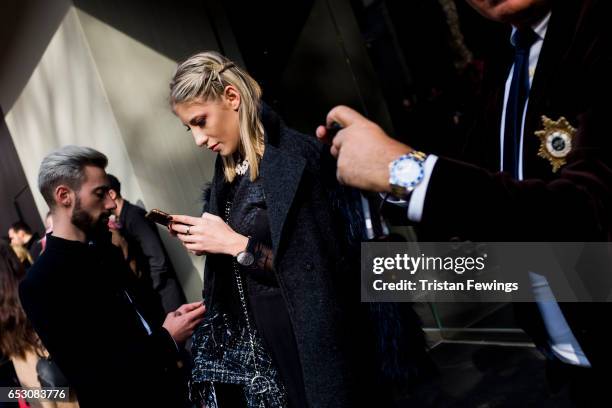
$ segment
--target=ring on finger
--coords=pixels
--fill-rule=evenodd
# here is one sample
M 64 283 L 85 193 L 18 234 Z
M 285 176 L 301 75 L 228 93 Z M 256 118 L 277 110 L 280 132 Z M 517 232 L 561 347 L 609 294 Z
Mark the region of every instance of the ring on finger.
M 187 235 L 190 235 L 190 226 L 188 226 L 186 232 Z

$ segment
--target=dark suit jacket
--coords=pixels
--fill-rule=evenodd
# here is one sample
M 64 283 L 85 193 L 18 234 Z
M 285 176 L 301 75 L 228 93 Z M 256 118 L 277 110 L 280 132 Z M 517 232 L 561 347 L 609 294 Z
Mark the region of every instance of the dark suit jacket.
M 481 120 L 470 137 L 465 150 L 465 162 L 440 157 L 434 170 L 428 188 L 421 226 L 424 231 L 436 231 L 437 239 L 457 237 L 474 241 L 608 241 L 611 237 L 612 191 L 612 136 L 607 121 L 612 109 L 609 101 L 612 82 L 612 45 L 609 19 L 612 3 L 605 0 L 560 0 L 553 3 L 552 14 L 531 89 L 524 133 L 524 182 L 515 181 L 509 174 L 500 173 L 500 125 L 505 83 L 512 63 L 512 51 L 508 42 L 506 56 L 486 64 L 485 91 L 487 95 Z M 600 321 L 600 304 L 568 304 L 563 306 L 564 315 L 594 368 L 612 357 L 607 342 L 610 325 Z M 581 126 L 566 165 L 555 174 L 548 161 L 538 156 L 539 140 L 533 133 L 543 128 L 541 121 L 542 114 L 554 120 L 564 115 L 574 127 Z M 538 343 L 546 339 L 539 313 L 531 307 L 528 313 L 519 312 L 519 319 Z
M 29 252 L 32 257 L 34 262 L 37 260 L 40 255 L 42 251 L 42 245 L 40 239 L 40 237 L 36 231 L 31 238 L 25 246 L 26 248 Z
M 145 218 L 146 210 L 132 204 L 125 199 L 119 219 L 122 226 L 121 231 L 122 236 L 127 240 L 129 255 L 136 260 L 137 269 L 143 274 L 142 280 L 156 291 L 160 299 L 161 304 L 166 313 L 173 311 L 186 302 L 182 289 L 160 237 L 159 232 L 155 224 Z
M 94 246 L 75 241 L 70 241 L 48 235 L 46 249 L 20 285 L 20 298 L 27 315 L 46 348 L 76 391 L 82 407 L 101 406 L 107 407 L 134 406 L 180 406 L 181 397 L 175 374 L 177 350 L 173 340 L 154 318 L 146 315 L 146 307 L 140 306 L 144 294 L 133 288 L 130 279 L 132 275 L 119 250 L 110 244 Z M 133 305 L 125 295 L 125 289 L 129 292 L 140 312 L 149 323 L 153 332 L 149 336 Z
M 321 168 L 321 157 L 327 150 L 313 138 L 303 135 L 285 126 L 276 114 L 264 107 L 262 118 L 265 129 L 265 152 L 260 165 L 260 173 L 263 183 L 271 233 L 275 273 L 284 297 L 295 337 L 303 372 L 304 383 L 309 405 L 313 407 L 343 407 L 356 406 L 350 368 L 347 361 L 340 301 L 338 295 L 339 278 L 346 278 L 344 284 L 359 283 L 355 271 L 350 275 L 345 271 L 340 249 L 334 237 L 337 233 L 324 181 L 336 179 L 333 174 L 326 175 Z M 209 255 L 206 260 L 203 296 L 209 310 L 225 295 L 223 288 L 232 287 L 232 275 L 225 268 L 222 256 Z M 210 188 L 210 198 L 204 211 L 222 216 L 222 208 L 219 208 L 224 180 L 221 160 L 217 159 L 214 179 Z M 353 293 L 358 297 L 358 285 Z

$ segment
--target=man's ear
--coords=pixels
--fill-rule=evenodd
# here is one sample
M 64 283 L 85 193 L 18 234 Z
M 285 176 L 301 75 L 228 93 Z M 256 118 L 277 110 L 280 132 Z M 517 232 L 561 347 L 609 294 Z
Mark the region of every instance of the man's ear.
M 54 196 L 55 200 L 58 205 L 62 207 L 66 208 L 70 207 L 73 203 L 74 199 L 75 199 L 73 190 L 68 187 L 64 185 L 60 185 L 55 189 Z
M 234 111 L 238 111 L 241 101 L 241 96 L 237 89 L 232 85 L 227 85 L 224 90 L 224 96 L 226 100 L 229 105 Z

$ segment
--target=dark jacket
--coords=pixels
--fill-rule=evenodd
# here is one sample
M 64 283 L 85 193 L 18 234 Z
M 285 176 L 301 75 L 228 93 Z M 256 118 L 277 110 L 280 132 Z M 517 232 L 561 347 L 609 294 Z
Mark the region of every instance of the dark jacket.
M 144 295 L 131 282 L 132 275 L 119 250 L 111 245 L 90 245 L 75 241 L 70 241 L 48 235 L 46 248 L 19 287 L 23 308 L 44 345 L 76 391 L 82 407 L 180 406 L 181 395 L 175 374 L 177 349 L 171 337 L 156 318 L 147 316 Z M 137 313 L 142 315 L 153 331 L 149 336 Z M 125 295 L 126 289 L 136 306 Z
M 160 237 L 159 232 L 155 224 L 145 218 L 146 210 L 132 204 L 125 199 L 119 218 L 121 225 L 121 234 L 128 243 L 128 253 L 136 262 L 137 270 L 142 273 L 141 279 L 156 291 L 166 314 L 173 311 L 186 302 L 182 289 Z
M 524 130 L 524 182 L 515 181 L 510 174 L 500 173 L 500 127 L 505 85 L 512 62 L 512 50 L 508 41 L 504 57 L 486 63 L 484 89 L 486 95 L 482 118 L 466 144 L 464 162 L 440 157 L 432 174 L 420 226 L 425 233 L 435 231 L 439 234 L 434 240 L 454 238 L 476 241 L 575 241 L 607 241 L 611 239 L 612 191 L 612 139 L 607 121 L 612 109 L 609 99 L 612 91 L 612 46 L 609 17 L 612 3 L 606 0 L 561 0 L 553 2 L 552 14 L 531 88 Z M 574 334 L 594 367 L 601 367 L 612 360 L 607 340 L 611 331 L 610 325 L 600 321 L 600 312 L 606 304 L 562 304 L 562 309 Z M 555 174 L 547 160 L 538 156 L 540 142 L 534 133 L 544 128 L 541 121 L 542 114 L 556 121 L 563 116 L 575 127 L 580 128 L 565 166 Z M 546 335 L 540 314 L 533 303 L 517 307 L 520 322 L 539 344 L 545 343 Z M 602 269 L 602 273 L 610 273 L 610 267 Z
M 42 245 L 39 234 L 35 231 L 34 233 L 29 241 L 25 245 L 25 247 L 29 252 L 32 257 L 33 261 L 36 262 L 42 251 Z
M 327 174 L 321 165 L 325 147 L 314 138 L 303 135 L 285 126 L 276 114 L 264 108 L 261 115 L 265 130 L 265 151 L 260 166 L 260 173 L 263 183 L 271 233 L 275 272 L 286 303 L 296 341 L 303 372 L 304 383 L 309 405 L 313 407 L 341 407 L 356 406 L 351 402 L 351 371 L 347 360 L 342 320 L 341 301 L 337 295 L 341 277 L 357 284 L 354 294 L 358 297 L 358 274 L 355 270 L 351 276 L 344 271 L 340 248 L 335 238 L 337 230 L 324 180 L 334 180 L 333 174 Z M 220 288 L 231 284 L 231 272 L 223 269 L 223 257 L 212 255 L 207 257 L 204 275 L 204 300 L 210 310 L 223 294 Z M 219 201 L 224 181 L 221 158 L 217 158 L 214 178 L 210 188 L 210 198 L 204 210 L 222 217 Z

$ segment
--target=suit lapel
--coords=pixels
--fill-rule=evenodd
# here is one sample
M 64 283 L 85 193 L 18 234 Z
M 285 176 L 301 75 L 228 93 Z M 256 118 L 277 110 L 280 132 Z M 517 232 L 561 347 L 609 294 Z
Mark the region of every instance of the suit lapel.
M 279 250 L 284 225 L 299 186 L 306 163 L 305 159 L 301 157 L 293 155 L 270 144 L 266 144 L 264 155 L 261 164 L 261 176 L 263 180 L 264 189 L 273 246 L 273 250 L 275 258 Z
M 499 171 L 500 165 L 500 130 L 506 80 L 512 63 L 512 50 L 508 40 L 503 47 L 497 58 L 488 61 L 483 80 L 483 89 L 489 90 L 483 97 L 482 115 L 477 122 L 476 126 L 470 133 L 464 152 L 464 158 L 471 163 L 476 164 L 494 172 Z M 506 38 L 510 37 L 509 30 Z
M 569 94 L 565 95 L 562 89 L 553 89 L 556 78 L 571 69 L 567 64 L 567 53 L 573 43 L 576 30 L 576 22 L 580 12 L 581 1 L 565 1 L 555 3 L 559 6 L 554 8 L 549 23 L 545 40 L 539 58 L 532 86 L 530 91 L 529 104 L 524 127 L 523 166 L 524 177 L 543 177 L 547 175 L 552 176 L 551 167 L 547 160 L 543 159 L 538 156 L 540 141 L 535 135 L 536 131 L 542 129 L 541 116 L 545 115 L 556 121 L 563 115 L 575 125 L 574 113 L 567 110 L 571 104 L 564 98 L 572 98 Z
M 500 134 L 502 115 L 504 105 L 504 101 L 506 80 L 512 65 L 512 60 L 511 53 L 507 53 L 502 66 L 497 67 L 496 74 L 499 75 L 496 79 L 498 85 L 494 91 L 487 107 L 487 119 L 488 125 L 484 135 L 487 139 L 483 142 L 487 148 L 481 151 L 491 152 L 491 154 L 486 154 L 483 160 L 487 168 L 491 171 L 497 171 L 501 168 L 500 159 Z

